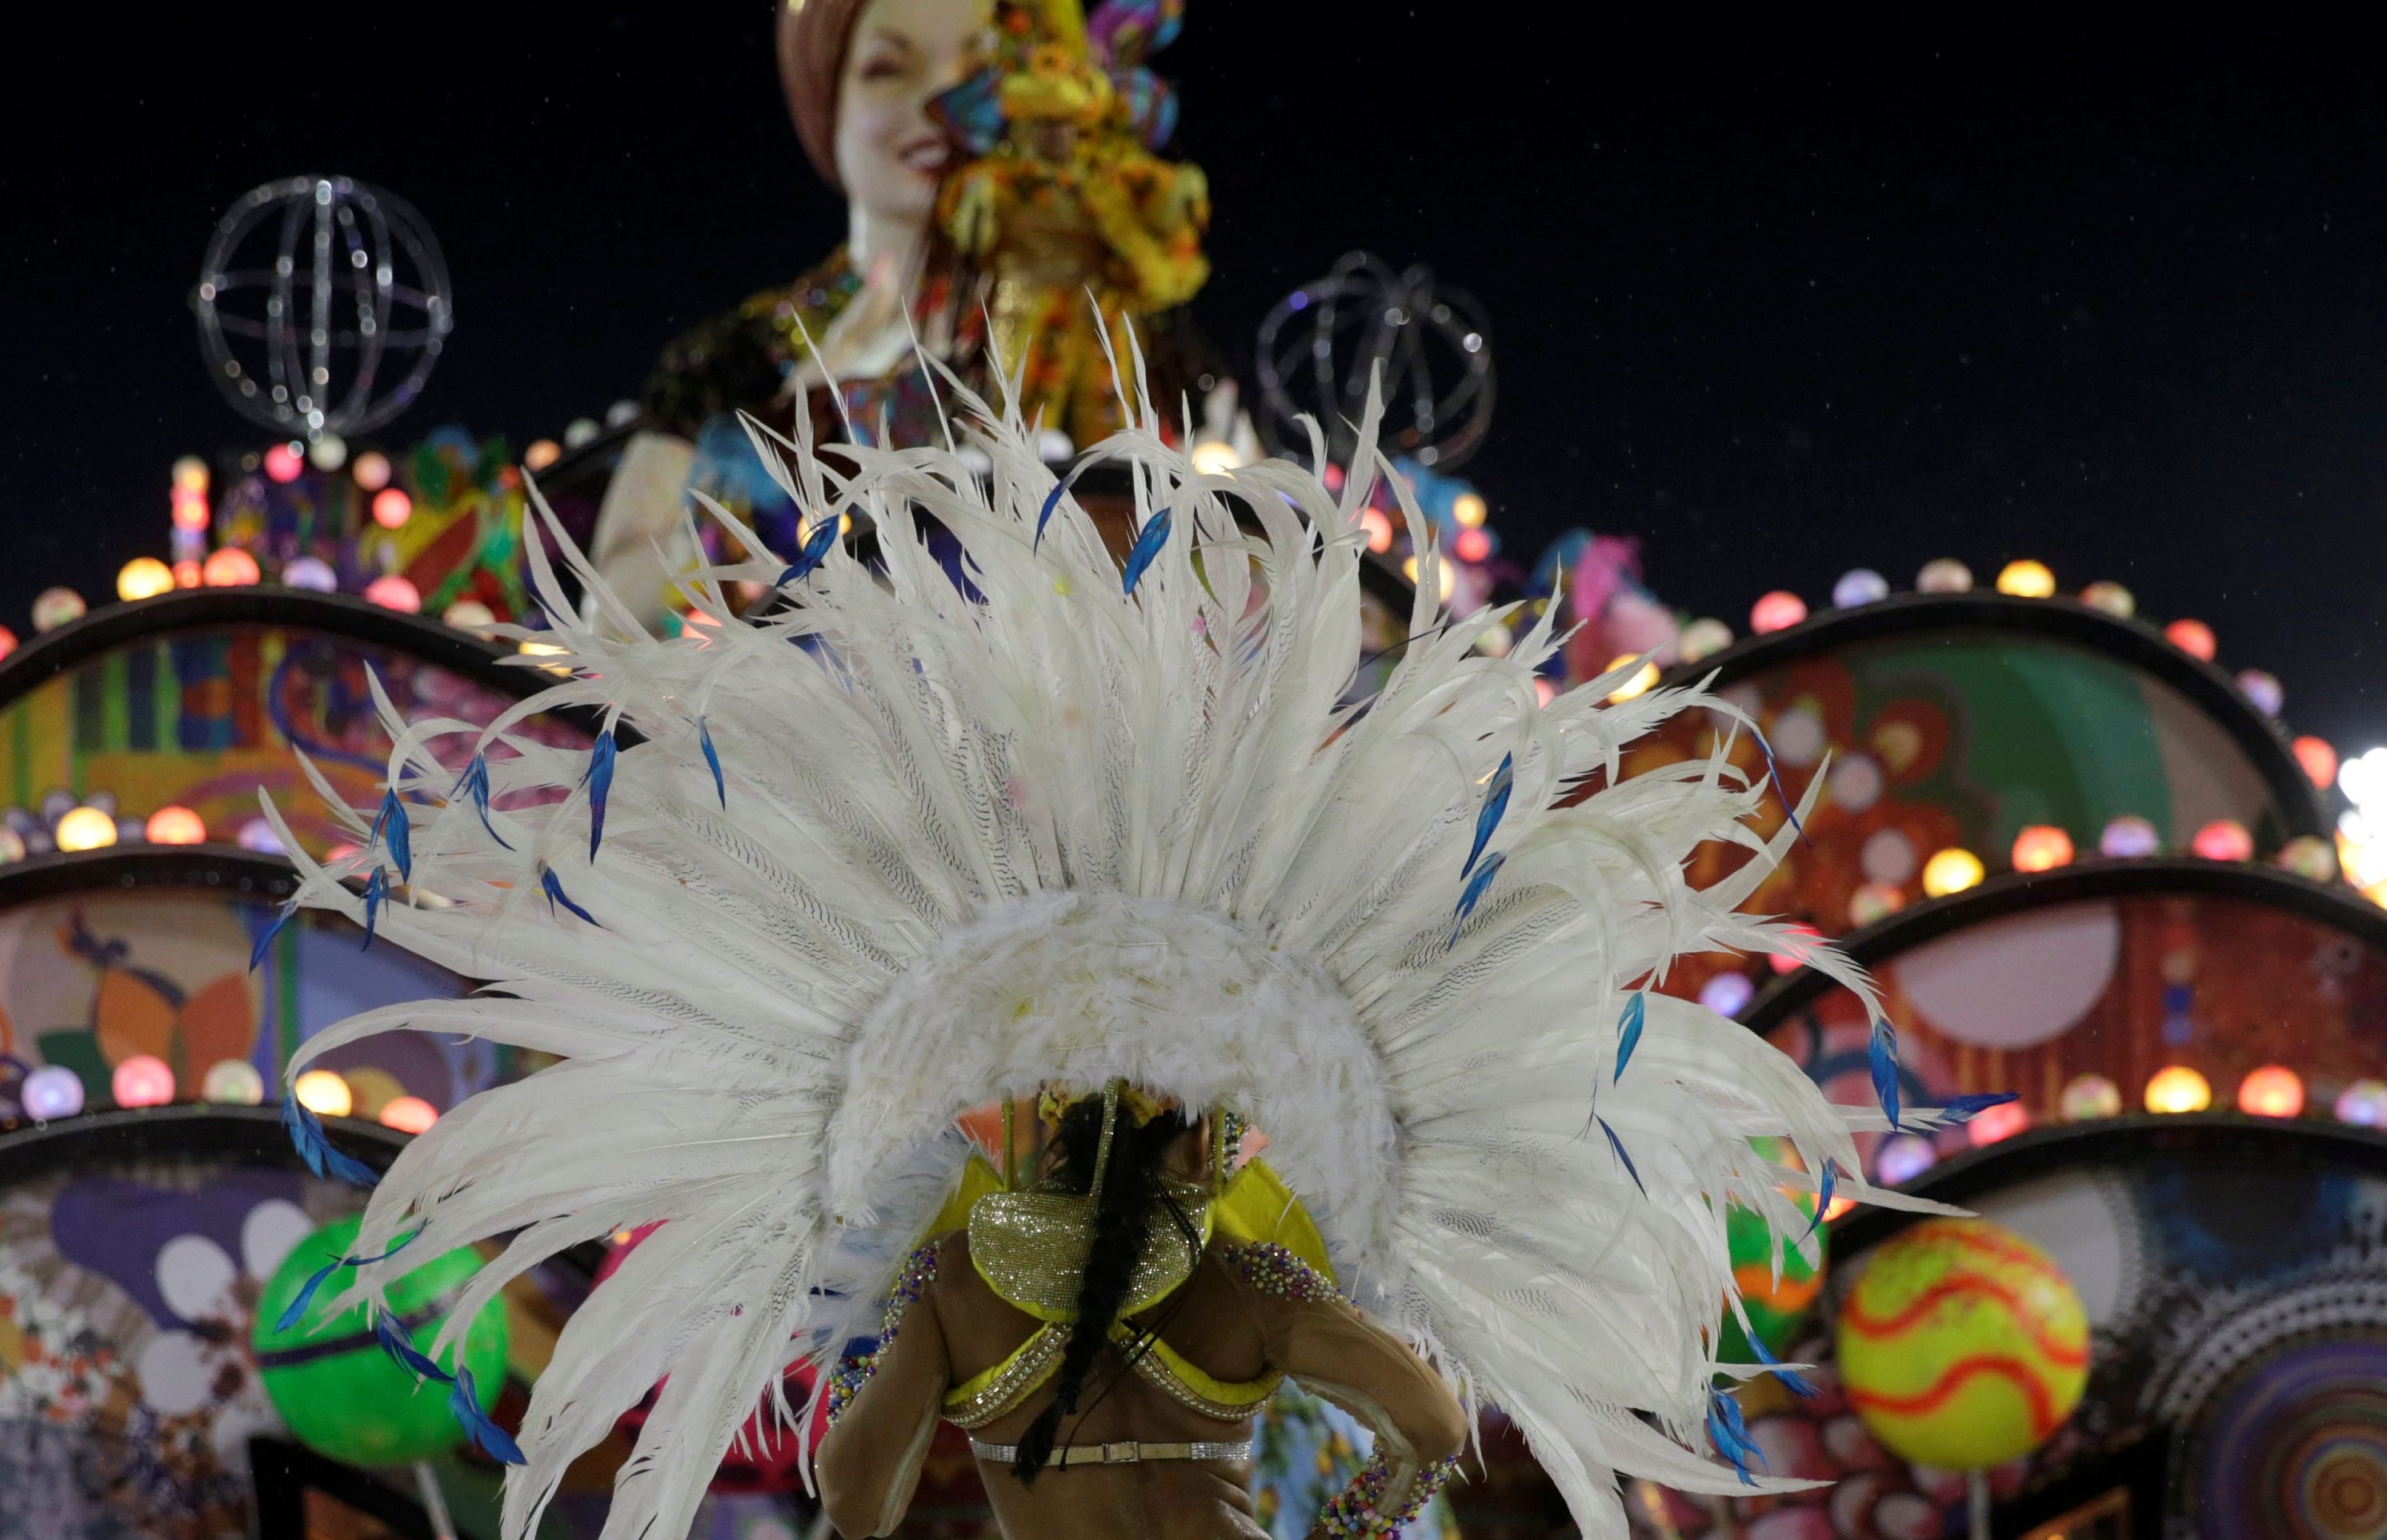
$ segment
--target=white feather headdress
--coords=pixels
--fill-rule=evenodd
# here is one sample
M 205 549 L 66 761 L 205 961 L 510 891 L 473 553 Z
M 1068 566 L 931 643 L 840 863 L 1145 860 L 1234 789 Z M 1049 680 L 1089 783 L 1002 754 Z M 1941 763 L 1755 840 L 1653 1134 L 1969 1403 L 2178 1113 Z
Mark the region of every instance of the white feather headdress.
M 1127 1078 L 1264 1128 L 1272 1163 L 1315 1213 L 1355 1301 L 1412 1340 L 1466 1395 L 1515 1420 L 1590 1537 L 1623 1535 L 1618 1471 L 1702 1492 L 1741 1490 L 1744 1440 L 1712 1396 L 1714 1328 L 1731 1289 L 1725 1205 L 1756 1207 L 1796 1246 L 1812 1225 L 1787 1194 L 1825 1184 L 1870 1197 L 1850 1134 L 1888 1119 L 1827 1105 L 1794 1064 L 1737 1025 L 1651 988 L 1685 952 L 1790 950 L 1871 998 L 1854 967 L 1775 922 L 1736 914 L 1779 852 L 1747 826 L 1765 790 L 1714 756 L 1624 779 L 1619 753 L 1674 712 L 1723 703 L 1672 688 L 1607 704 L 1623 674 L 1543 701 L 1535 669 L 1558 643 L 1546 618 L 1498 657 L 1476 645 L 1504 612 L 1446 618 L 1423 598 L 1382 691 L 1347 701 L 1360 656 L 1361 466 L 1336 499 L 1311 472 L 1281 461 L 1201 474 L 1146 422 L 1101 448 L 1132 471 L 1142 535 L 1123 571 L 1019 422 L 967 401 L 974 451 L 844 449 L 755 440 L 820 532 L 849 510 L 877 522 L 882 570 L 865 570 L 828 536 L 700 579 L 705 625 L 655 640 L 562 546 L 595 603 L 581 621 L 530 542 L 562 681 L 493 726 L 394 720 L 389 796 L 377 814 L 347 809 L 364 852 L 302 871 L 301 902 L 343 912 L 489 990 L 360 1015 L 312 1041 L 292 1064 L 394 1028 L 467 1033 L 563 1056 L 554 1067 L 469 1099 L 404 1150 L 371 1198 L 360 1252 L 409 1249 L 360 1270 L 368 1295 L 422 1256 L 511 1234 L 451 1319 L 461 1326 L 512 1277 L 566 1246 L 665 1220 L 569 1322 L 534 1394 L 504 1510 L 508 1535 L 529 1534 L 569 1463 L 668 1374 L 617 1485 L 606 1537 L 682 1534 L 735 1430 L 768 1396 L 796 1355 L 830 1356 L 868 1319 L 895 1261 L 959 1177 L 958 1112 L 1049 1079 Z M 603 713 L 594 754 L 548 748 L 515 730 L 526 713 L 565 704 Z M 1736 876 L 1702 891 L 1685 881 L 1686 858 L 1710 839 L 1758 852 Z M 719 586 L 759 578 L 789 601 L 757 623 L 733 618 Z M 959 543 L 959 580 L 915 532 L 917 509 Z M 1762 1160 L 1756 1135 L 1787 1136 L 1805 1171 Z

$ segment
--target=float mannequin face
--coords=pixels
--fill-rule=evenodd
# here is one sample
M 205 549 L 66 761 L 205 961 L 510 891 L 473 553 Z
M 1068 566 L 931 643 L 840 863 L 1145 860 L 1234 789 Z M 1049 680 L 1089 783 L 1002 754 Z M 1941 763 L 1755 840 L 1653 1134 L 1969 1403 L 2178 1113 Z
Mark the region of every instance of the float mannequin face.
M 979 0 L 869 0 L 857 18 L 840 77 L 834 145 L 836 167 L 849 199 L 852 246 L 858 259 L 867 261 L 910 249 L 926 231 L 951 153 L 949 142 L 926 113 L 930 99 L 964 79 L 981 60 L 985 19 Z

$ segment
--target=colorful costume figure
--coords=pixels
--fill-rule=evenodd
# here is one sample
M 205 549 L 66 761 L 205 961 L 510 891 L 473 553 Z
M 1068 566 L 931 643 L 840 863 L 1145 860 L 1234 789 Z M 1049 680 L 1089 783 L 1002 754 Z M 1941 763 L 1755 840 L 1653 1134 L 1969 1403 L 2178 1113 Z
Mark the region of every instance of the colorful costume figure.
M 958 449 L 784 451 L 786 489 L 818 528 L 851 508 L 903 532 L 925 511 L 966 553 L 958 581 L 918 538 L 889 537 L 874 571 L 828 540 L 784 551 L 737 527 L 754 561 L 702 574 L 698 600 L 718 624 L 658 641 L 604 594 L 583 623 L 542 568 L 568 678 L 520 709 L 580 706 L 608 722 L 593 751 L 559 751 L 499 723 L 394 722 L 388 798 L 351 814 L 360 854 L 300 867 L 300 902 L 342 912 L 492 991 L 365 1014 L 312 1039 L 290 1067 L 380 1029 L 454 1030 L 562 1056 L 551 1069 L 468 1099 L 398 1156 L 366 1210 L 357 1286 L 371 1295 L 420 1256 L 512 1234 L 456 1309 L 459 1322 L 538 1258 L 618 1230 L 663 1221 L 569 1322 L 533 1395 L 504 1511 L 508 1536 L 529 1534 L 570 1461 L 663 1381 L 616 1485 L 607 1537 L 682 1534 L 723 1452 L 760 1401 L 798 1437 L 781 1371 L 802 1355 L 840 1399 L 818 1471 L 840 1520 L 867 1530 L 899 1509 L 908 1460 L 941 1414 L 987 1445 L 981 1470 L 1014 1534 L 1148 1533 L 1188 1490 L 1207 1505 L 1172 1534 L 1244 1535 L 1244 1420 L 1281 1374 L 1325 1390 L 1377 1426 L 1383 1459 L 1324 1516 L 1327 1533 L 1383 1533 L 1410 1508 L 1477 1404 L 1495 1404 L 1525 1433 L 1588 1536 L 1622 1536 L 1618 1471 L 1706 1493 L 1770 1488 L 1717 1379 L 1765 1370 L 1714 1359 L 1720 1306 L 1733 1297 L 1727 1205 L 1767 1216 L 1782 1246 L 1812 1246 L 1792 1190 L 1928 1206 L 1865 1185 L 1850 1130 L 1937 1124 L 1934 1110 L 1833 1107 L 1788 1059 L 1727 1019 L 1654 988 L 1689 950 L 1790 951 L 1863 992 L 1867 980 L 1830 951 L 1735 909 L 1771 861 L 1696 891 L 1683 865 L 1708 839 L 1778 853 L 1744 824 L 1767 792 L 1715 756 L 1618 780 L 1619 750 L 1679 709 L 1730 707 L 1679 688 L 1606 704 L 1614 677 L 1541 701 L 1534 671 L 1560 642 L 1546 620 L 1497 658 L 1474 649 L 1503 611 L 1449 618 L 1423 600 L 1383 690 L 1358 703 L 1361 475 L 1338 497 L 1284 461 L 1202 474 L 1145 420 L 1106 445 L 1139 487 L 1141 534 L 1122 563 L 1037 455 L 1027 422 L 954 399 Z M 1006 1180 L 1007 1149 L 976 1162 L 956 1117 L 1060 1086 L 1052 1154 Z M 723 590 L 740 580 L 776 585 L 789 601 L 752 625 L 733 618 Z M 1232 1165 L 1230 1118 L 1266 1134 L 1265 1162 Z M 314 1159 L 338 1158 L 295 1099 L 287 1116 Z M 1805 1169 L 1771 1165 L 1750 1141 L 1787 1138 Z

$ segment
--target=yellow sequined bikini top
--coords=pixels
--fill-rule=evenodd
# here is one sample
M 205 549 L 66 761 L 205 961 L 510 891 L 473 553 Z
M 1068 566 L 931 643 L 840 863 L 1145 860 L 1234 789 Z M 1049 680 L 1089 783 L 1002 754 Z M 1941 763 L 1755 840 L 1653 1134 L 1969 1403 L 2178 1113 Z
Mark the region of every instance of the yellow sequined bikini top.
M 1067 1194 L 1007 1191 L 991 1164 L 974 1156 L 959 1188 L 929 1230 L 930 1236 L 966 1229 L 973 1265 L 993 1293 L 1042 1323 L 1004 1359 L 947 1391 L 944 1417 L 967 1432 L 984 1427 L 1018 1407 L 1057 1371 L 1074 1313 L 1075 1296 L 1089 1235 L 1086 1199 Z M 1269 1243 L 1285 1247 L 1328 1279 L 1332 1277 L 1321 1236 L 1297 1200 L 1263 1161 L 1252 1160 L 1217 1197 L 1192 1184 L 1170 1184 L 1204 1246 L 1214 1237 L 1238 1244 Z M 1135 1350 L 1130 1359 L 1140 1377 L 1189 1409 L 1225 1421 L 1242 1421 L 1259 1412 L 1283 1378 L 1277 1370 L 1251 1382 L 1222 1382 L 1154 1336 L 1147 1337 L 1120 1319 L 1109 1329 L 1114 1343 Z M 1182 1285 L 1200 1258 L 1201 1246 L 1190 1246 L 1172 1216 L 1155 1215 L 1151 1243 L 1131 1283 L 1124 1318 L 1149 1309 Z

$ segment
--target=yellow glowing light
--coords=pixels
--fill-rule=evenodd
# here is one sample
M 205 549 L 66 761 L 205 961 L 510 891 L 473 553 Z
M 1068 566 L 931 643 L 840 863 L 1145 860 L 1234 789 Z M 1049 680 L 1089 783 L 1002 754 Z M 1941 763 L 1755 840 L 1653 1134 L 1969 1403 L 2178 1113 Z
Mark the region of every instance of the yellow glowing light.
M 1476 493 L 1471 491 L 1459 494 L 1454 500 L 1452 506 L 1452 516 L 1461 525 L 1468 528 L 1481 527 L 1488 518 L 1488 508 L 1484 499 Z
M 1934 898 L 1947 896 L 1974 887 L 1983 879 L 1985 869 L 1979 858 L 1968 850 L 1951 847 L 1935 852 L 1925 865 L 1921 883 L 1926 894 Z
M 561 656 L 566 654 L 567 650 L 560 645 L 525 638 L 518 644 L 518 650 L 521 654 L 535 656 Z M 572 671 L 569 666 L 561 663 L 537 664 L 542 671 L 562 677 L 570 677 Z
M 130 561 L 120 569 L 116 585 L 120 599 L 128 601 L 137 601 L 170 591 L 175 586 L 172 573 L 166 563 L 154 557 L 143 556 Z
M 2205 1078 L 2195 1070 L 2182 1066 L 2171 1066 L 2161 1069 L 2148 1080 L 2144 1093 L 2144 1105 L 2150 1112 L 2170 1114 L 2200 1112 L 2209 1107 L 2212 1098 L 2211 1088 Z
M 1199 473 L 1208 475 L 1222 474 L 1242 465 L 1242 457 L 1229 442 L 1212 439 L 1196 444 L 1192 452 L 1191 459 L 1194 469 Z
M 1419 581 L 1420 564 L 1418 557 L 1412 555 L 1404 559 L 1401 568 L 1404 577 L 1413 585 Z
M 118 828 L 114 817 L 97 808 L 86 805 L 73 808 L 60 818 L 53 834 L 58 849 L 65 852 L 82 852 L 110 847 L 118 841 Z
M 207 828 L 201 815 L 185 806 L 169 804 L 152 814 L 146 822 L 145 832 L 148 841 L 155 844 L 185 845 L 204 842 L 207 837 Z
M 353 1093 L 346 1080 L 336 1073 L 329 1070 L 310 1070 L 298 1077 L 294 1089 L 297 1098 L 305 1108 L 320 1117 L 344 1117 L 350 1115 L 354 1105 Z
M 2039 599 L 2052 597 L 2055 591 L 2055 578 L 2051 569 L 2038 561 L 2024 559 L 2009 562 L 1999 574 L 1995 585 L 1998 591 L 2011 596 Z
M 175 461 L 172 470 L 172 484 L 176 489 L 190 493 L 204 494 L 209 483 L 209 470 L 206 461 L 196 456 L 184 456 Z
M 531 443 L 524 450 L 523 461 L 524 468 L 533 472 L 541 471 L 553 464 L 562 456 L 562 445 L 551 439 L 542 438 Z
M 1644 662 L 1639 669 L 1607 697 L 1610 704 L 1620 704 L 1644 694 L 1658 682 L 1660 672 L 1654 662 Z M 1626 653 L 1610 660 L 1606 672 L 1611 673 L 1633 663 L 1639 654 Z

